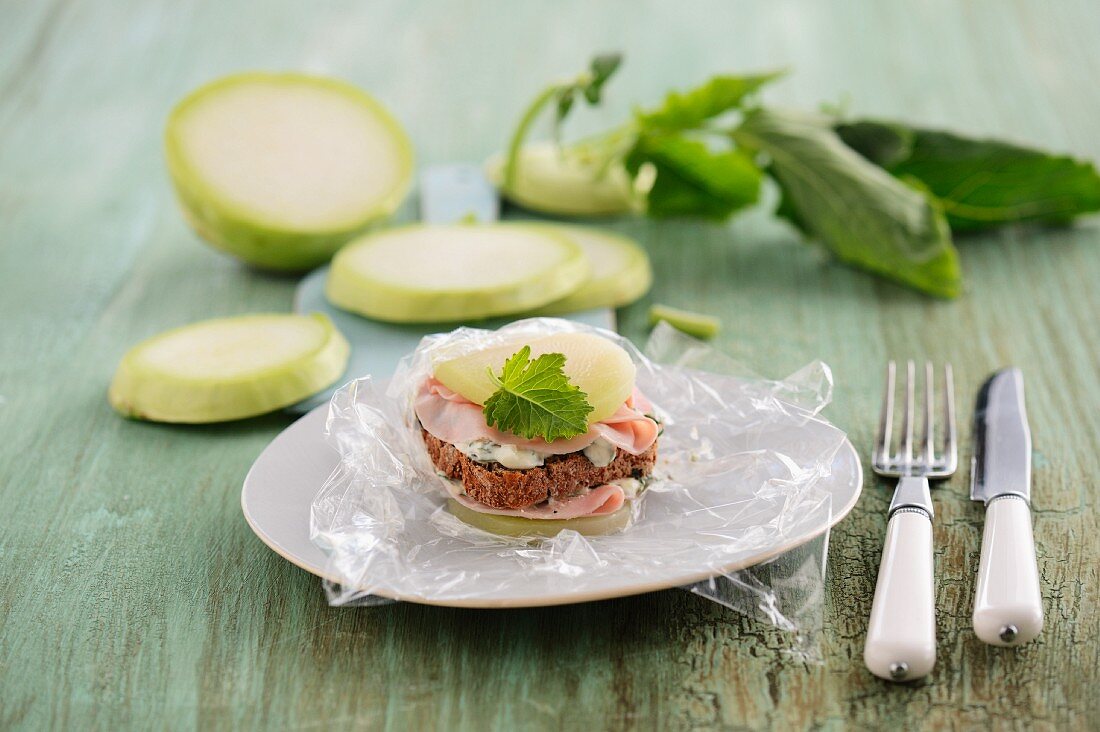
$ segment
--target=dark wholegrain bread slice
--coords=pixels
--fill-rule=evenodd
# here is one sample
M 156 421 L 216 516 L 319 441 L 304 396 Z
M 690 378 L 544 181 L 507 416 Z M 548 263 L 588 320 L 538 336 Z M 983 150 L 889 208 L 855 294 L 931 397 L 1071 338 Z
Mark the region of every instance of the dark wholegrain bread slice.
M 614 459 L 607 467 L 597 467 L 581 452 L 548 456 L 543 466 L 519 470 L 506 468 L 495 462 L 481 463 L 473 460 L 451 445 L 422 430 L 428 453 L 437 469 L 451 479 L 461 481 L 468 496 L 493 508 L 514 509 L 532 506 L 549 498 L 562 499 L 578 494 L 586 489 L 618 479 L 648 476 L 652 471 L 656 458 L 656 443 L 641 455 L 632 455 L 618 448 Z

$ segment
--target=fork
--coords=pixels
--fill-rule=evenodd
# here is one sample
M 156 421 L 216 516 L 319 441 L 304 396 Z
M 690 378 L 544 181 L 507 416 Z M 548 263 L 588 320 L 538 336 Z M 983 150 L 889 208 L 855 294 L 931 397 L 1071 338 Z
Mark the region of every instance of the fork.
M 933 506 L 928 481 L 944 479 L 955 473 L 957 465 L 957 445 L 952 368 L 949 363 L 944 365 L 944 440 L 940 453 L 935 451 L 933 365 L 926 361 L 923 395 L 923 423 L 919 454 L 914 455 L 915 369 L 913 361 L 907 361 L 900 447 L 892 453 L 896 364 L 892 360 L 887 365 L 886 385 L 878 433 L 872 452 L 872 468 L 879 476 L 899 478 L 889 509 L 887 529 L 864 651 L 864 662 L 872 674 L 891 681 L 910 681 L 927 675 L 934 666 L 936 653 L 932 537 Z

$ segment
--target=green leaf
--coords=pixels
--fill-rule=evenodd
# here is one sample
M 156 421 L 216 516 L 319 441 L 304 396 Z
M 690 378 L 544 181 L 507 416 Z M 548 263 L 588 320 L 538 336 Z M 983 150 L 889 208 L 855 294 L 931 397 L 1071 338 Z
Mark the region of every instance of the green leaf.
M 774 214 L 778 217 L 784 219 L 794 227 L 807 236 L 812 236 L 811 232 L 800 216 L 795 205 L 785 188 L 779 187 L 780 197 Z M 779 180 L 772 166 L 767 169 L 767 173 L 774 179 Z
M 740 76 L 717 76 L 700 86 L 685 92 L 672 92 L 667 95 L 662 105 L 656 109 L 638 114 L 638 120 L 644 128 L 654 131 L 675 131 L 697 128 L 707 121 L 740 106 L 745 99 L 766 84 L 784 75 L 785 70 L 754 75 Z
M 554 124 L 556 132 L 560 128 L 560 124 L 567 117 L 573 106 L 574 102 L 574 87 L 568 87 L 559 91 L 556 97 L 555 117 Z
M 1018 222 L 1065 224 L 1080 215 L 1100 210 L 1100 176 L 1091 163 L 997 140 L 968 138 L 951 132 L 911 127 L 891 122 L 862 121 L 837 125 L 837 131 L 846 144 L 898 177 L 917 179 L 938 200 L 951 227 L 958 232 L 980 230 Z M 892 155 L 883 155 L 883 142 L 892 136 L 909 138 L 907 148 Z
M 647 213 L 654 217 L 697 216 L 721 221 L 737 210 L 755 203 L 758 199 L 762 174 L 752 159 L 740 150 L 712 151 L 702 142 L 677 135 L 641 135 L 625 158 L 625 164 L 631 176 L 637 176 L 643 165 L 651 164 L 657 174 L 647 196 Z
M 603 86 L 619 67 L 622 61 L 622 55 L 618 53 L 610 53 L 594 57 L 590 64 L 591 79 L 581 90 L 589 104 L 595 104 L 599 103 Z
M 590 63 L 589 71 L 578 76 L 574 82 L 561 86 L 557 92 L 554 125 L 555 133 L 573 107 L 577 95 L 582 95 L 589 105 L 593 106 L 600 103 L 603 86 L 620 66 L 622 59 L 621 54 L 605 54 L 595 57 Z
M 913 151 L 914 137 L 912 130 L 901 125 L 866 121 L 835 125 L 835 130 L 844 142 L 863 156 L 880 167 L 888 168 L 908 158 Z
M 961 288 L 961 275 L 956 254 L 944 216 L 919 192 L 902 183 L 846 146 L 833 130 L 827 117 L 759 108 L 747 114 L 741 126 L 733 134 L 740 145 L 765 152 L 771 160 L 771 171 L 805 231 L 825 245 L 838 259 L 931 294 L 944 297 L 957 297 Z
M 593 409 L 585 393 L 569 382 L 563 368 L 566 359 L 562 353 L 548 353 L 530 361 L 531 348 L 525 346 L 507 360 L 499 377 L 489 370 L 489 375 L 499 388 L 485 403 L 483 411 L 488 425 L 530 439 L 541 436 L 547 443 L 562 438 L 570 438 L 588 432 L 587 418 Z

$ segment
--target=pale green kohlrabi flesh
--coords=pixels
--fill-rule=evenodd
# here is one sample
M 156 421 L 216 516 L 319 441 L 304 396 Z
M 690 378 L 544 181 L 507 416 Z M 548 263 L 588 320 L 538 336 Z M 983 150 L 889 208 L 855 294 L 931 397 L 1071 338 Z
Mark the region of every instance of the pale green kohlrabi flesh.
M 587 227 L 546 224 L 570 238 L 581 247 L 589 261 L 591 272 L 589 279 L 575 291 L 564 298 L 539 309 L 538 315 L 555 315 L 602 307 L 621 307 L 636 301 L 648 292 L 652 283 L 652 272 L 649 258 L 643 249 L 633 241 L 625 237 Z
M 509 200 L 530 210 L 554 215 L 571 216 L 607 216 L 627 213 L 637 209 L 630 178 L 621 165 L 614 165 L 605 171 L 599 171 L 599 161 L 590 155 L 574 148 L 561 148 L 553 142 L 526 144 L 520 152 L 515 183 L 510 188 L 504 185 L 505 158 L 498 154 L 486 161 L 487 176 Z
M 109 400 L 114 408 L 125 416 L 155 421 L 178 423 L 203 423 L 228 421 L 267 413 L 297 402 L 333 384 L 344 373 L 349 353 L 349 345 L 325 315 L 263 314 L 208 320 L 171 330 L 140 343 L 123 356 L 109 389 Z
M 581 249 L 569 239 L 551 231 L 510 224 L 459 224 L 451 225 L 413 225 L 369 234 L 345 247 L 334 258 L 326 283 L 326 296 L 337 307 L 376 319 L 393 322 L 456 322 L 529 311 L 567 295 L 587 279 L 590 269 Z
M 393 212 L 407 195 L 413 175 L 412 149 L 404 130 L 378 102 L 355 86 L 336 80 L 299 74 L 245 73 L 220 79 L 195 90 L 177 105 L 168 119 L 165 140 L 168 168 L 185 216 L 200 235 L 212 245 L 254 265 L 275 270 L 304 270 L 323 263 L 341 246 Z
M 631 501 L 627 501 L 622 507 L 613 513 L 594 516 L 585 516 L 564 520 L 542 519 L 530 519 L 514 516 L 481 513 L 465 506 L 450 498 L 446 504 L 452 514 L 468 525 L 498 535 L 520 537 L 553 537 L 563 530 L 573 530 L 583 535 L 594 536 L 610 534 L 624 529 L 630 522 L 632 515 Z
M 496 374 L 500 373 L 506 360 L 525 345 L 531 346 L 531 359 L 546 353 L 560 353 L 565 356 L 564 371 L 570 382 L 587 395 L 587 401 L 594 407 L 588 418 L 590 425 L 613 415 L 632 393 L 635 381 L 636 367 L 628 353 L 614 342 L 592 333 L 559 333 L 552 335 L 495 346 L 457 357 L 438 361 L 433 364 L 434 376 L 443 384 L 476 404 L 483 404 L 498 388 L 488 374 L 490 369 Z

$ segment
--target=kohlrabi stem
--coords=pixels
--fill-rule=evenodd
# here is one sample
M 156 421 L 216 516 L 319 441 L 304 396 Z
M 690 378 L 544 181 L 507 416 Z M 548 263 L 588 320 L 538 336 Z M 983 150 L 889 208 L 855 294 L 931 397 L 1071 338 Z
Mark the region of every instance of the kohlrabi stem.
M 564 86 L 556 83 L 548 87 L 531 103 L 525 111 L 509 143 L 504 171 L 503 187 L 505 191 L 513 190 L 517 173 L 520 151 L 532 125 L 541 111 L 555 96 Z
M 636 123 L 631 120 L 621 125 L 603 132 L 583 138 L 569 145 L 571 151 L 589 155 L 599 163 L 594 166 L 596 173 L 594 178 L 599 179 L 603 177 L 612 164 L 622 159 L 634 143 L 638 132 Z

